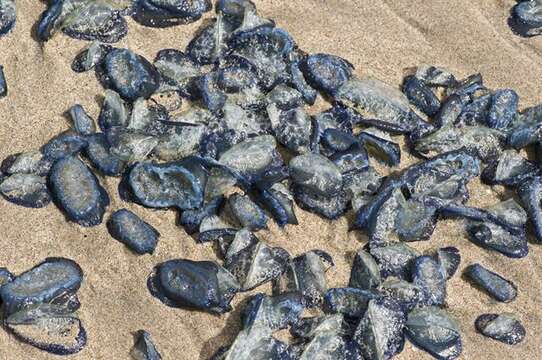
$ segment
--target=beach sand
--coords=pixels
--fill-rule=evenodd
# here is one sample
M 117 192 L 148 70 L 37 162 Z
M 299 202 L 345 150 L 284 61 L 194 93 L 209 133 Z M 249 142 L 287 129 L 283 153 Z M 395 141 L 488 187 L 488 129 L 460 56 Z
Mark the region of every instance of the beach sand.
M 135 330 L 146 329 L 151 333 L 164 359 L 208 359 L 219 346 L 232 342 L 239 328 L 239 305 L 248 294 L 235 297 L 233 313 L 220 316 L 169 308 L 151 296 L 146 287 L 146 279 L 153 266 L 168 259 L 185 258 L 196 260 L 216 259 L 211 246 L 199 245 L 175 224 L 177 214 L 173 211 L 153 211 L 122 202 L 116 194 L 117 179 L 100 179 L 113 197 L 107 215 L 123 206 L 131 209 L 160 231 L 161 239 L 154 255 L 137 256 L 108 235 L 105 225 L 85 229 L 67 221 L 54 205 L 34 211 L 0 200 L 0 264 L 17 274 L 52 256 L 71 258 L 81 265 L 86 275 L 79 294 L 82 305 L 79 313 L 88 334 L 88 345 L 72 359 L 128 360 Z M 260 13 L 291 33 L 301 48 L 308 52 L 326 52 L 344 57 L 355 65 L 357 74 L 373 76 L 398 87 L 407 68 L 423 63 L 444 66 L 461 77 L 480 71 L 489 88 L 513 88 L 520 94 L 522 107 L 536 104 L 542 100 L 542 38 L 523 39 L 513 34 L 506 23 L 513 0 L 408 0 L 262 0 L 256 1 Z M 448 282 L 447 310 L 459 321 L 465 347 L 461 359 L 539 359 L 542 348 L 542 315 L 540 303 L 542 292 L 542 246 L 530 243 L 530 256 L 520 260 L 513 260 L 482 249 L 467 241 L 460 221 L 441 221 L 431 241 L 411 244 L 421 251 L 454 245 L 460 249 L 462 257 L 460 272 Z M 26 150 L 37 149 L 51 137 L 69 127 L 63 113 L 76 102 L 81 104 L 96 118 L 103 91 L 92 72 L 77 74 L 70 69 L 71 60 L 85 44 L 60 34 L 42 46 L 32 38 L 32 29 L 46 5 L 36 0 L 17 0 L 18 24 L 10 35 L 0 40 L 0 62 L 4 67 L 10 95 L 0 101 L 0 158 Z M 274 245 L 282 246 L 295 255 L 311 249 L 324 249 L 334 256 L 336 266 L 327 273 L 329 288 L 347 285 L 353 253 L 367 241 L 362 233 L 347 231 L 347 220 L 327 221 L 296 209 L 301 224 L 280 230 L 274 225 L 258 235 Z M 130 21 L 129 35 L 116 46 L 129 48 L 151 60 L 163 48 L 183 49 L 202 22 L 166 29 L 145 28 Z M 517 299 L 509 304 L 497 303 L 462 279 L 461 270 L 476 261 L 514 281 L 520 290 Z M 476 334 L 473 323 L 479 314 L 510 311 L 521 319 L 527 330 L 527 339 L 518 346 L 507 346 Z M 52 359 L 56 357 L 18 341 L 0 329 L 0 360 Z M 471 185 L 471 204 L 477 206 L 491 205 L 503 198 L 503 188 L 490 188 L 475 181 Z M 408 343 L 397 359 L 431 359 L 429 355 Z M 405 155 L 402 166 L 414 160 Z M 251 292 L 269 291 L 268 285 Z

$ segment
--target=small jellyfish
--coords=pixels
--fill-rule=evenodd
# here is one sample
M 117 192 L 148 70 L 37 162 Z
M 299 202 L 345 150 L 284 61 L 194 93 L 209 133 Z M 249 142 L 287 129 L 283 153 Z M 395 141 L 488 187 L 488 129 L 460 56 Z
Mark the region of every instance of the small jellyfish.
M 479 264 L 473 264 L 466 268 L 465 274 L 472 282 L 474 284 L 486 291 L 490 296 L 499 301 L 507 303 L 513 301 L 517 296 L 517 288 L 515 284 L 499 275 L 485 268 Z
M 157 208 L 162 208 L 175 207 L 182 210 L 194 209 L 200 206 L 203 200 L 203 191 L 197 179 L 190 171 L 183 167 L 174 163 L 154 164 L 156 163 L 139 163 L 130 170 L 128 177 L 128 183 L 135 198 L 138 202 L 148 207 Z
M 0 0 L 0 37 L 3 37 L 11 31 L 15 25 L 16 21 L 16 5 L 14 0 Z
M 506 130 L 516 117 L 518 109 L 519 97 L 515 91 L 511 89 L 502 89 L 496 91 L 492 98 L 492 102 L 490 106 L 487 121 L 487 125 L 491 128 L 502 130 Z
M 117 92 L 107 89 L 105 94 L 98 118 L 98 122 L 100 129 L 104 132 L 111 128 L 118 126 L 125 127 L 127 126 L 130 114 L 125 103 Z
M 398 90 L 380 81 L 372 79 L 362 79 L 352 78 L 341 86 L 336 93 L 334 99 L 359 111 L 365 117 L 370 118 L 374 118 L 391 126 L 397 127 L 399 132 L 409 132 L 413 130 L 414 126 L 410 113 L 410 105 L 406 96 Z
M 78 264 L 71 260 L 63 258 L 48 258 L 44 261 L 31 269 L 15 277 L 14 280 L 3 285 L 0 289 L 0 296 L 2 300 L 5 314 L 10 315 L 40 304 L 58 301 L 70 294 L 75 294 L 80 287 L 83 279 L 83 274 L 82 270 Z
M 96 127 L 94 121 L 87 113 L 81 105 L 77 104 L 70 108 L 68 112 L 71 118 L 73 125 L 75 131 L 79 134 L 84 136 L 93 135 L 96 131 Z
M 253 327 L 264 326 L 274 331 L 287 328 L 289 325 L 297 323 L 304 309 L 303 299 L 300 293 L 292 292 L 290 293 L 285 293 L 274 296 L 270 296 L 261 293 L 257 294 L 251 298 L 243 310 L 241 316 L 244 329 Z
M 380 270 L 378 265 L 374 258 L 367 252 L 362 249 L 359 249 L 355 256 L 350 275 L 349 286 L 352 287 L 367 290 L 377 288 L 381 282 Z
M 96 67 L 100 63 L 101 63 L 106 54 L 113 48 L 109 45 L 105 44 L 95 41 L 86 47 L 80 52 L 76 56 L 72 62 L 71 67 L 74 72 L 80 73 L 88 71 Z
M 204 13 L 212 9 L 211 0 L 140 0 L 135 0 L 133 7 L 132 16 L 134 20 L 143 25 L 151 27 L 156 27 L 160 28 L 173 26 L 181 24 L 187 24 L 199 20 Z
M 539 243 L 542 242 L 542 192 L 542 177 L 538 176 L 531 179 L 527 180 L 519 187 L 518 192 L 522 204 L 529 217 L 530 221 L 533 225 L 536 238 Z
M 370 290 L 365 290 L 354 288 L 332 288 L 327 291 L 324 297 L 323 308 L 326 313 L 331 314 L 342 314 L 348 318 L 361 318 L 365 313 L 371 300 L 379 298 L 381 296 L 376 291 Z
M 74 156 L 81 152 L 87 145 L 86 139 L 81 135 L 72 130 L 68 130 L 56 136 L 44 145 L 42 146 L 41 151 L 45 157 L 53 161 L 55 161 L 68 156 Z
M 3 179 L 0 179 L 0 194 L 7 200 L 15 204 L 32 208 L 41 208 L 47 206 L 51 201 L 51 195 L 47 187 L 47 183 L 46 178 L 38 175 L 32 174 L 19 173 L 10 175 Z
M 526 335 L 526 330 L 520 321 L 514 315 L 505 313 L 503 314 L 483 314 L 478 317 L 475 322 L 475 327 L 478 332 L 485 336 L 509 345 L 516 345 L 523 341 Z
M 273 293 L 280 293 L 284 291 L 299 291 L 304 297 L 306 306 L 310 308 L 318 306 L 323 302 L 327 287 L 325 273 L 330 267 L 335 266 L 330 255 L 320 250 L 312 250 L 296 257 L 290 261 L 283 274 L 273 282 Z
M 152 254 L 156 247 L 160 233 L 153 227 L 144 221 L 132 212 L 126 209 L 120 209 L 112 214 L 107 224 L 110 234 L 116 239 L 125 244 L 131 249 L 138 254 L 142 254 L 147 253 Z
M 516 186 L 520 186 L 531 178 L 541 174 L 538 165 L 534 162 L 524 158 L 515 150 L 504 150 L 499 157 L 490 163 L 488 165 L 483 171 L 481 177 L 484 182 L 490 185 L 502 185 L 514 187 Z
M 341 172 L 331 161 L 320 155 L 314 154 L 305 154 L 293 158 L 289 163 L 290 176 L 293 183 L 309 190 L 318 195 L 327 196 L 331 196 L 336 194 L 341 190 L 343 181 Z
M 379 266 L 381 275 L 384 279 L 390 276 L 394 276 L 403 279 L 410 279 L 412 272 L 412 264 L 419 255 L 417 251 L 405 244 L 400 242 L 401 243 L 391 244 L 386 246 L 376 247 L 371 247 L 370 253 L 375 259 Z
M 7 96 L 8 94 L 8 88 L 7 83 L 4 72 L 4 68 L 1 64 L 0 66 L 0 98 L 3 98 Z
M 49 177 L 49 185 L 54 198 L 58 206 L 65 212 L 68 219 L 83 226 L 93 226 L 101 224 L 106 207 L 109 205 L 109 196 L 96 177 L 84 163 L 77 158 L 70 156 L 66 156 L 55 163 L 52 168 Z
M 77 353 L 83 349 L 87 342 L 87 336 L 86 331 L 80 319 L 71 315 L 59 315 L 45 306 L 44 310 L 40 310 L 37 317 L 34 311 L 22 311 L 11 315 L 4 320 L 6 328 L 15 335 L 16 338 L 37 348 L 56 355 L 68 355 Z
M 379 358 L 389 359 L 403 350 L 404 344 L 404 336 L 403 332 L 405 325 L 406 317 L 401 305 L 393 300 L 382 298 L 377 298 L 369 301 L 367 310 L 358 325 L 355 332 L 354 338 L 359 345 L 364 358 L 371 359 Z
M 512 29 L 518 34 L 525 37 L 529 37 L 538 35 L 542 33 L 542 2 L 538 0 L 529 0 L 527 1 L 521 1 L 513 7 L 511 16 L 509 23 Z
M 229 270 L 238 280 L 242 291 L 248 291 L 266 282 L 270 281 L 279 277 L 284 271 L 290 258 L 289 254 L 285 249 L 278 247 L 271 247 L 260 240 L 239 251 L 229 258 L 226 259 L 225 268 Z
M 424 303 L 430 306 L 443 306 L 446 298 L 446 279 L 439 263 L 429 256 L 420 256 L 413 261 L 412 282 L 422 290 L 424 297 Z
M 462 351 L 462 342 L 459 327 L 455 320 L 451 318 L 445 310 L 433 306 L 429 306 L 415 309 L 409 313 L 406 323 L 405 333 L 410 341 L 436 358 L 441 359 L 450 360 L 458 358 Z
M 101 72 L 101 80 L 105 87 L 118 92 L 121 97 L 129 101 L 133 101 L 139 98 L 149 98 L 158 88 L 160 80 L 160 74 L 152 64 L 143 57 L 127 49 L 113 49 L 107 53 L 103 60 Z
M 228 202 L 229 208 L 233 216 L 242 227 L 250 230 L 255 231 L 265 228 L 267 224 L 267 217 L 263 210 L 248 197 L 235 193 L 228 198 Z
M 183 259 L 174 259 L 157 265 L 149 277 L 148 282 L 148 287 L 152 295 L 156 297 L 168 306 L 206 311 L 221 314 L 231 310 L 230 302 L 240 288 L 234 276 L 224 268 L 211 261 L 194 261 Z
M 102 133 L 97 133 L 91 135 L 86 138 L 88 143 L 85 152 L 86 157 L 89 159 L 92 166 L 101 173 L 108 176 L 120 176 L 126 167 L 126 162 L 115 155 L 111 153 L 109 143 L 106 136 Z
M 353 65 L 346 60 L 337 56 L 326 54 L 314 54 L 306 57 L 301 63 L 301 68 L 305 77 L 312 87 L 330 95 L 334 95 L 342 85 L 350 79 L 354 69 Z
M 428 116 L 434 116 L 439 110 L 441 106 L 440 102 L 436 95 L 434 94 L 432 89 L 425 84 L 416 77 L 412 75 L 405 77 L 403 84 L 403 91 L 411 103 Z
M 134 360 L 161 360 L 162 358 L 155 345 L 151 337 L 150 333 L 144 330 L 140 330 L 135 333 L 135 343 L 130 353 L 130 354 Z
M 459 267 L 461 261 L 461 257 L 458 249 L 454 247 L 446 247 L 437 249 L 433 256 L 435 260 L 439 263 L 447 280 L 451 278 L 457 271 Z

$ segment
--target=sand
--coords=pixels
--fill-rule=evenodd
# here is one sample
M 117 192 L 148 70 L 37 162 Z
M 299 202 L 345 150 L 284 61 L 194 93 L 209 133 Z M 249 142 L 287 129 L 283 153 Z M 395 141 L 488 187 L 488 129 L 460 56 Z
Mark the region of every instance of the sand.
M 518 90 L 523 107 L 542 101 L 542 38 L 522 39 L 512 34 L 505 22 L 514 0 L 409 0 L 262 0 L 256 2 L 262 15 L 274 19 L 294 36 L 300 47 L 309 52 L 326 52 L 343 56 L 355 65 L 357 74 L 373 76 L 395 85 L 399 84 L 406 69 L 424 63 L 444 66 L 461 76 L 481 71 L 489 88 L 509 87 Z M 238 329 L 240 296 L 234 300 L 235 311 L 221 317 L 169 308 L 151 296 L 145 287 L 147 275 L 155 264 L 172 258 L 215 259 L 214 253 L 209 246 L 198 245 L 175 224 L 176 214 L 172 211 L 153 211 L 122 202 L 114 194 L 109 212 L 126 206 L 155 226 L 162 235 L 154 255 L 137 256 L 109 236 L 104 225 L 86 229 L 69 223 L 53 205 L 41 210 L 29 210 L 0 200 L 0 264 L 18 274 L 50 256 L 60 256 L 75 259 L 85 271 L 85 280 L 79 293 L 81 302 L 80 316 L 88 332 L 88 345 L 74 359 L 128 359 L 133 342 L 132 333 L 139 329 L 150 330 L 164 359 L 207 359 L 218 347 L 232 341 Z M 92 73 L 76 74 L 69 69 L 72 59 L 85 44 L 61 35 L 41 46 L 31 37 L 33 27 L 45 5 L 35 0 L 17 0 L 18 10 L 17 26 L 12 34 L 0 40 L 0 64 L 4 65 L 10 92 L 7 98 L 0 100 L 0 159 L 17 152 L 37 148 L 51 137 L 68 127 L 64 112 L 73 104 L 80 103 L 94 116 L 98 115 L 100 97 L 103 91 Z M 447 309 L 460 322 L 464 343 L 463 359 L 537 359 L 542 351 L 540 298 L 542 291 L 542 246 L 530 244 L 530 256 L 520 260 L 511 260 L 493 252 L 484 251 L 465 239 L 460 222 L 442 221 L 430 242 L 412 244 L 421 251 L 452 245 L 460 248 L 463 259 L 460 270 L 474 262 L 479 262 L 513 280 L 519 288 L 519 297 L 510 304 L 498 304 L 457 276 L 448 282 Z M 367 239 L 359 232 L 348 232 L 346 218 L 331 223 L 297 209 L 300 224 L 280 230 L 274 226 L 258 235 L 273 244 L 283 246 L 294 255 L 318 247 L 333 254 L 337 266 L 328 273 L 329 287 L 346 286 L 353 254 Z M 184 48 L 200 23 L 167 29 L 150 29 L 130 22 L 129 35 L 118 44 L 152 59 L 158 50 L 165 48 Z M 522 320 L 528 332 L 526 340 L 518 346 L 509 347 L 475 334 L 473 323 L 478 314 L 487 312 L 513 312 Z M 0 360 L 49 359 L 53 356 L 17 341 L 2 329 L 0 335 Z M 475 182 L 471 186 L 471 205 L 484 206 L 497 202 L 504 192 L 498 188 L 492 190 Z M 429 355 L 407 343 L 405 350 L 397 359 L 430 359 Z M 116 179 L 102 179 L 111 194 L 115 193 Z M 269 291 L 265 285 L 257 291 Z M 402 164 L 412 162 L 407 157 Z

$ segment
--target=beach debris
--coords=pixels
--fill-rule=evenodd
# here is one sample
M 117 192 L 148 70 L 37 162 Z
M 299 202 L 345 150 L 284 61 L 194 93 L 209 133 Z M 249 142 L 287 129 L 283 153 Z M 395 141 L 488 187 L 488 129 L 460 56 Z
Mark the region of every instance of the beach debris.
M 510 345 L 515 345 L 523 341 L 526 334 L 526 330 L 520 321 L 512 314 L 502 313 L 504 314 L 483 314 L 478 317 L 475 322 L 475 327 L 477 331 L 483 335 L 504 343 Z
M 493 298 L 501 302 L 512 302 L 517 296 L 517 287 L 510 281 L 478 264 L 474 264 L 468 266 L 465 270 L 465 274 L 472 283 L 482 289 Z
M 151 334 L 145 330 L 140 330 L 135 333 L 135 343 L 130 353 L 131 357 L 135 360 L 161 360 L 162 358 L 155 345 L 151 337 Z
M 78 264 L 71 260 L 63 258 L 47 258 L 41 263 L 0 286 L 0 295 L 3 304 L 4 318 L 4 327 L 18 339 L 42 350 L 59 355 L 65 355 L 77 353 L 86 345 L 87 338 L 85 330 L 76 313 L 80 305 L 76 294 L 80 287 L 83 279 L 83 273 Z

